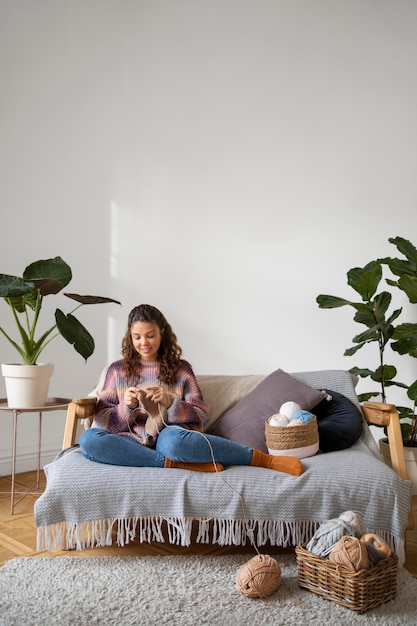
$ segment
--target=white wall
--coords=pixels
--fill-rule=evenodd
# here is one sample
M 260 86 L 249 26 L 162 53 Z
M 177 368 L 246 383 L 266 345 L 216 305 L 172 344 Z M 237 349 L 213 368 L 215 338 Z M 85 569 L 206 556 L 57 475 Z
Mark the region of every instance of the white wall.
M 321 311 L 314 300 L 320 292 L 353 297 L 346 283 L 346 271 L 379 256 L 396 253 L 387 237 L 399 235 L 415 240 L 417 141 L 416 2 L 407 0 L 103 0 L 0 0 L 1 141 L 0 145 L 1 273 L 20 274 L 31 261 L 60 254 L 74 269 L 69 291 L 110 296 L 120 300 L 124 306 L 96 306 L 79 314 L 96 338 L 97 349 L 87 364 L 60 338 L 42 355 L 57 367 L 49 394 L 68 397 L 87 394 L 105 363 L 118 358 L 128 312 L 134 305 L 147 301 L 161 308 L 174 327 L 187 358 L 197 373 L 267 373 L 278 367 L 291 371 L 373 365 L 377 359 L 347 358 L 342 354 L 360 328 L 352 322 L 351 310 Z M 36 466 L 34 416 L 19 417 L 19 471 Z M 51 459 L 61 445 L 64 413 L 45 414 L 43 463 Z M 1 413 L 0 473 L 10 473 L 11 417 Z M 0 362 L 17 360 L 15 353 L 0 339 Z M 56 296 L 54 306 L 46 300 L 44 308 L 71 310 L 64 297 Z M 7 325 L 5 305 L 1 304 L 1 324 Z M 410 361 L 410 381 L 416 376 L 416 364 Z

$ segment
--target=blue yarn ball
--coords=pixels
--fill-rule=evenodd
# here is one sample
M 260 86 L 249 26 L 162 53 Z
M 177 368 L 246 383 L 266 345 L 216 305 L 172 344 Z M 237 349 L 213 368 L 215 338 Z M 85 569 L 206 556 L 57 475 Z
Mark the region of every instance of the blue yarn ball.
M 308 411 L 304 410 L 300 410 L 302 411 L 298 411 L 292 416 L 290 421 L 294 420 L 292 419 L 296 419 L 298 420 L 304 424 L 306 424 L 314 420 L 314 415 Z

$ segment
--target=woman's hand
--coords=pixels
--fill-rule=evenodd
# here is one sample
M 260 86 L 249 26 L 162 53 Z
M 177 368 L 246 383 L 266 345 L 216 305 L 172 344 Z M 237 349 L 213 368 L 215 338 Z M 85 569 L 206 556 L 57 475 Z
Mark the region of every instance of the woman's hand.
M 173 399 L 172 394 L 168 393 L 162 386 L 150 386 L 145 389 L 146 394 L 146 398 L 151 400 L 152 402 L 161 404 L 167 408 L 172 404 Z
M 138 396 L 138 391 L 137 387 L 129 387 L 126 391 L 124 395 L 124 399 L 125 403 L 129 408 L 133 409 L 137 408 L 138 404 L 139 404 L 137 394 Z

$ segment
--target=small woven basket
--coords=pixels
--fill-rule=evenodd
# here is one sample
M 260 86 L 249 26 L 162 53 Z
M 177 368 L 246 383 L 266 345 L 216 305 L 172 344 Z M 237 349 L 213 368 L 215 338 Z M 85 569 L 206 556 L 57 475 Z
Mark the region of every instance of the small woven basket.
M 279 455 L 281 451 L 290 454 L 294 450 L 299 451 L 293 456 L 303 457 L 303 449 L 307 450 L 306 455 L 311 456 L 317 453 L 319 446 L 319 437 L 317 421 L 315 415 L 313 420 L 305 424 L 299 424 L 296 426 L 271 426 L 269 422 L 270 418 L 265 422 L 265 432 L 266 444 L 270 454 Z
M 299 586 L 315 593 L 342 606 L 358 613 L 364 613 L 386 602 L 393 600 L 397 594 L 398 557 L 394 553 L 388 558 L 380 561 L 369 569 L 353 573 L 333 563 L 306 550 L 304 546 L 296 546 L 295 550 L 297 562 Z

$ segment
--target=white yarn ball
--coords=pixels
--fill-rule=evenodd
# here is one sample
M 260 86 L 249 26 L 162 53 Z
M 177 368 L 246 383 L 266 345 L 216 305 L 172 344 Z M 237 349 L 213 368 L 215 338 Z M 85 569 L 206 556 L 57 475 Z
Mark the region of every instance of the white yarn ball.
M 280 414 L 284 414 L 288 419 L 291 419 L 296 412 L 301 411 L 301 406 L 295 402 L 291 401 L 286 401 L 288 402 L 283 403 L 279 411 Z
M 354 532 L 355 536 L 359 538 L 366 533 L 366 526 L 363 517 L 362 513 L 352 510 L 348 510 L 339 515 L 339 519 L 340 519 L 348 524 Z
M 284 415 L 279 413 L 274 415 L 269 419 L 269 425 L 272 426 L 287 426 L 288 424 L 288 418 Z

